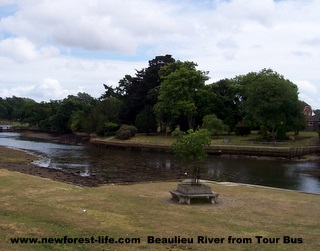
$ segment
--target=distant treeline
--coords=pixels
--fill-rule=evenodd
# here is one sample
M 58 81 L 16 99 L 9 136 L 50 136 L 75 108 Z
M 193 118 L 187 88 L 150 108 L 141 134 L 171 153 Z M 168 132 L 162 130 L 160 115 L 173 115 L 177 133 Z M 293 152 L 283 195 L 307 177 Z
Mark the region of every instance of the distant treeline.
M 156 57 L 149 61 L 148 67 L 136 71 L 135 76 L 125 75 L 116 87 L 104 84 L 105 91 L 98 100 L 86 93 L 71 95 L 62 100 L 52 100 L 48 102 L 37 102 L 28 98 L 14 97 L 0 98 L 0 119 L 13 120 L 28 124 L 33 127 L 37 127 L 59 132 L 79 131 L 101 135 L 107 135 L 116 132 L 123 124 L 135 126 L 139 132 L 147 133 L 162 130 L 179 128 L 183 131 L 204 127 L 215 133 L 225 130 L 229 132 L 236 131 L 241 134 L 249 133 L 251 128 L 257 128 L 271 132 L 274 138 L 277 132 L 293 130 L 297 132 L 302 129 L 305 124 L 298 97 L 298 89 L 296 85 L 271 69 L 263 69 L 259 72 L 252 72 L 229 79 L 223 79 L 209 84 L 208 71 L 197 70 L 197 64 L 193 62 L 176 60 L 170 55 Z

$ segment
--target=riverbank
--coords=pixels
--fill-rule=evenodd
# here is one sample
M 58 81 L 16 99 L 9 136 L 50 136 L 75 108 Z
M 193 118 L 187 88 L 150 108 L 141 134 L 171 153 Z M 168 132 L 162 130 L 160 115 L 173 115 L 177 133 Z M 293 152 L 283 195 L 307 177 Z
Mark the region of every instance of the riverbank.
M 138 135 L 126 141 L 118 140 L 113 137 L 105 138 L 94 137 L 89 137 L 85 134 L 53 134 L 41 132 L 25 131 L 20 134 L 28 139 L 53 142 L 66 144 L 81 145 L 91 144 L 97 147 L 110 148 L 117 148 L 127 150 L 157 152 L 172 152 L 171 145 L 175 139 L 174 137 L 170 137 L 155 135 L 150 136 L 142 135 Z M 215 155 L 217 158 L 236 159 L 255 159 L 271 161 L 274 160 L 286 160 L 290 159 L 292 161 L 320 161 L 320 153 L 312 153 L 315 150 L 319 149 L 319 146 L 312 140 L 312 146 L 308 148 L 296 147 L 259 146 L 241 145 L 231 145 L 234 143 L 239 143 L 246 142 L 233 138 L 233 142 L 224 142 L 225 140 L 221 138 L 212 140 L 215 144 L 219 143 L 221 145 L 214 145 L 207 149 L 207 153 Z M 319 178 L 320 176 L 320 168 L 312 169 L 298 171 Z M 300 154 L 310 149 L 312 154 L 304 155 L 300 156 Z M 304 144 L 308 146 L 311 140 L 307 140 Z M 298 155 L 299 157 L 290 158 L 290 156 L 299 154 Z M 301 136 L 306 140 L 307 136 Z M 104 181 L 99 181 L 99 183 L 104 183 Z M 222 143 L 226 143 L 223 146 Z M 115 179 L 113 182 L 117 182 Z
M 66 183 L 75 184 L 75 185 L 92 187 L 93 186 L 97 186 L 103 184 L 104 182 L 94 177 L 84 177 L 77 175 L 73 173 L 68 173 L 60 170 L 49 168 L 41 167 L 34 164 L 33 165 L 33 161 L 37 160 L 37 156 L 31 154 L 26 152 L 6 147 L 0 146 L 0 169 L 5 169 L 30 175 L 37 176 Z
M 2 216 L 0 220 L 0 245 L 3 250 L 89 250 L 196 250 L 305 250 L 317 250 L 319 243 L 319 232 L 320 226 L 317 220 L 320 206 L 320 196 L 290 191 L 271 189 L 233 184 L 210 184 L 214 192 L 220 193 L 217 204 L 199 203 L 188 205 L 180 205 L 172 201 L 169 191 L 176 188 L 177 182 L 142 183 L 124 186 L 120 185 L 105 185 L 97 187 L 81 187 L 1 169 L 0 170 L 0 210 Z M 57 244 L 52 242 L 31 244 L 12 244 L 10 239 L 19 237 L 34 238 L 67 238 L 66 243 Z M 100 236 L 122 240 L 126 239 L 128 243 L 91 243 L 71 242 L 76 238 L 97 238 Z M 177 240 L 172 243 L 151 243 L 149 235 L 164 240 Z M 191 243 L 178 242 L 177 237 L 191 239 Z M 228 241 L 229 236 L 236 239 L 233 243 Z M 267 238 L 264 243 L 261 238 Z M 272 243 L 267 240 L 277 240 Z
M 89 140 L 90 140 L 90 136 L 86 134 L 79 134 L 81 133 L 75 134 L 71 133 L 65 134 L 52 133 L 44 132 L 38 131 L 40 132 L 30 131 L 21 131 L 21 136 L 25 138 L 34 140 L 43 141 L 48 141 L 53 143 L 66 144 L 77 145 L 81 145 L 88 144 Z
M 248 145 L 247 140 L 233 142 L 229 139 L 225 138 L 221 138 L 212 140 L 212 145 L 206 148 L 207 153 L 213 155 L 229 158 L 231 157 L 238 158 L 251 158 L 274 159 L 292 159 L 307 160 L 311 158 L 320 158 L 320 143 L 309 145 L 310 142 L 314 142 L 314 140 L 307 141 L 299 146 L 284 146 L 282 142 L 272 142 L 268 145 Z M 138 135 L 128 140 L 119 140 L 113 137 L 103 138 L 79 133 L 75 134 L 55 134 L 40 132 L 25 131 L 21 132 L 22 136 L 31 139 L 48 141 L 56 143 L 79 145 L 90 144 L 98 147 L 111 148 L 117 148 L 138 151 L 163 152 L 172 152 L 171 146 L 175 139 L 174 137 L 168 137 L 159 135 L 153 136 Z

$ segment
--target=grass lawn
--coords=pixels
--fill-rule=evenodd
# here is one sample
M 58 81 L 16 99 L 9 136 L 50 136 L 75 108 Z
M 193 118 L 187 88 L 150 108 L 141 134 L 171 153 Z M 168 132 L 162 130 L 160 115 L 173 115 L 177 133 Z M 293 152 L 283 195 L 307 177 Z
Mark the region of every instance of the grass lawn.
M 47 179 L 0 169 L 0 250 L 144 250 L 318 250 L 320 243 L 320 224 L 319 220 L 320 204 L 320 195 L 307 194 L 297 192 L 246 186 L 242 185 L 211 184 L 214 191 L 221 193 L 217 204 L 212 205 L 205 203 L 186 205 L 180 205 L 171 201 L 171 197 L 168 191 L 176 188 L 177 183 L 167 182 L 126 185 L 106 185 L 92 188 L 75 186 Z M 14 237 L 55 238 L 63 237 L 70 238 L 88 238 L 102 236 L 108 236 L 115 239 L 122 238 L 140 238 L 140 243 L 136 244 L 70 244 L 11 244 L 9 239 Z M 163 244 L 147 243 L 147 236 L 153 236 L 161 238 L 171 238 L 178 236 L 193 239 L 193 243 L 185 244 Z M 223 243 L 198 243 L 198 236 L 213 238 L 224 238 Z M 262 243 L 258 244 L 256 236 L 262 236 L 266 238 L 280 238 L 277 243 L 270 244 Z M 283 243 L 283 236 L 288 236 L 294 241 L 302 241 L 302 243 L 287 244 Z M 238 238 L 233 241 L 253 243 L 228 243 L 228 236 Z
M 259 136 L 257 131 L 252 131 L 251 135 L 243 136 L 236 136 L 235 134 L 227 135 L 228 134 L 217 136 L 212 138 L 211 145 L 232 145 L 255 146 L 270 146 L 293 147 L 300 147 L 309 146 L 313 142 L 315 142 L 318 138 L 318 134 L 315 132 L 300 132 L 298 136 L 294 136 L 292 132 L 287 133 L 288 136 L 293 135 L 297 140 L 290 140 L 283 142 L 280 144 L 273 144 L 273 142 L 260 142 L 256 140 Z M 134 143 L 141 144 L 164 145 L 171 145 L 177 138 L 170 135 L 166 136 L 162 134 L 152 134 L 148 137 L 146 134 L 142 134 L 138 133 L 136 136 L 124 141 L 122 140 L 118 140 L 113 137 L 106 138 L 103 140 L 111 141 L 115 141 L 121 143 Z

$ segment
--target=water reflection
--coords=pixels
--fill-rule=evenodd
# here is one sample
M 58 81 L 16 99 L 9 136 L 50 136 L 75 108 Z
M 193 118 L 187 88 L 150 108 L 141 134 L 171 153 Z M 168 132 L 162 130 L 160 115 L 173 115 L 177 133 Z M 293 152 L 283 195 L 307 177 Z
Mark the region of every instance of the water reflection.
M 76 173 L 82 176 L 95 176 L 100 179 L 109 182 L 155 181 L 191 178 L 191 166 L 170 154 L 127 151 L 128 150 L 106 149 L 93 147 L 75 146 L 33 141 L 23 140 L 18 133 L 0 133 L 0 145 L 13 147 L 30 151 L 40 156 L 37 164 L 44 167 L 48 167 Z M 201 178 L 210 180 L 235 182 L 262 185 L 297 190 L 309 192 L 320 193 L 320 180 L 309 175 L 298 172 L 297 170 L 318 168 L 319 163 L 315 161 L 303 162 L 281 161 L 272 161 L 248 159 L 220 159 L 212 156 L 208 156 L 201 169 Z

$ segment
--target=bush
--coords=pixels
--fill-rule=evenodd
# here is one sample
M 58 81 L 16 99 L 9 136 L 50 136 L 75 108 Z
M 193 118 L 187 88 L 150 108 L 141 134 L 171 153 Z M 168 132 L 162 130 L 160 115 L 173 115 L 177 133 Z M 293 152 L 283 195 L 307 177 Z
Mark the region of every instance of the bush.
M 116 138 L 122 140 L 126 140 L 130 138 L 131 138 L 131 131 L 126 129 L 122 130 L 121 131 L 119 130 L 116 134 Z
M 123 125 L 122 124 L 120 128 L 116 133 L 116 138 L 119 139 L 123 140 L 128 139 L 131 137 L 135 136 L 135 135 L 137 132 L 138 131 L 136 127 L 135 126 L 131 126 L 124 124 Z
M 171 134 L 172 136 L 179 137 L 185 135 L 185 132 L 182 131 L 178 128 L 176 128 Z
M 105 129 L 104 136 L 110 136 L 115 135 L 117 130 L 119 129 L 119 125 L 116 123 L 110 122 L 106 122 L 105 125 Z

